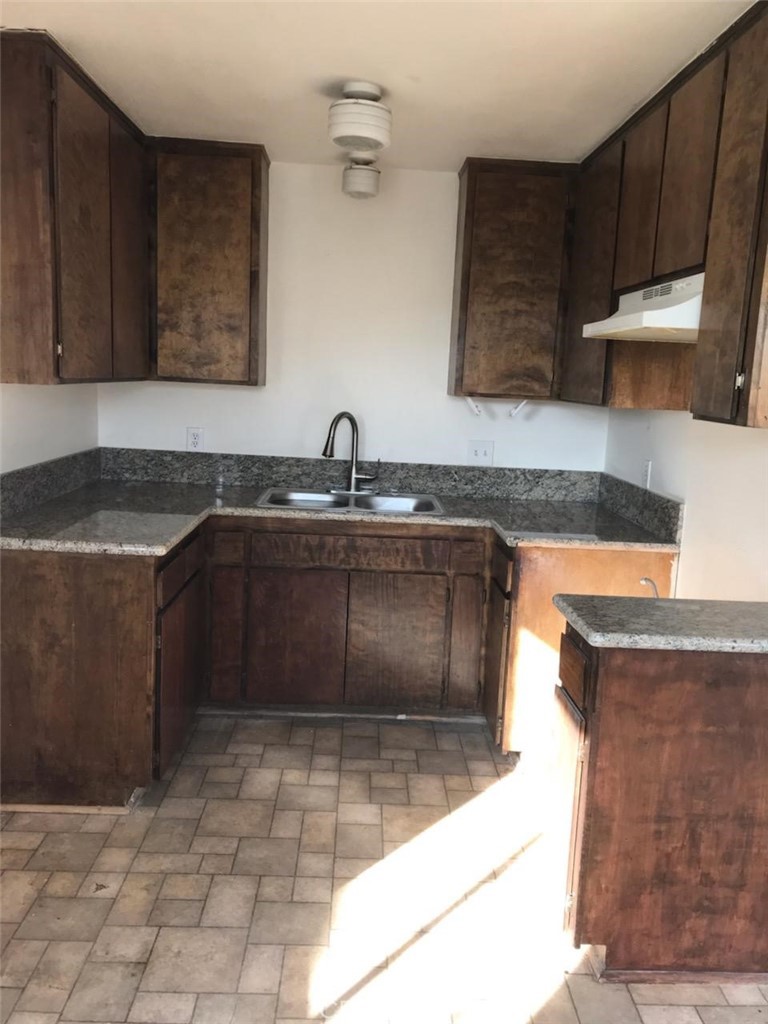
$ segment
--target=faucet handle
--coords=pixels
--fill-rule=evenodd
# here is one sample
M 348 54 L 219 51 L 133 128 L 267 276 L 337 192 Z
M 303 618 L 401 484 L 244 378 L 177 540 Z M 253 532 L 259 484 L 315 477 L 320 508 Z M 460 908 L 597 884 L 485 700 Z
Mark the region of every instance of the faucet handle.
M 366 474 L 356 473 L 356 479 L 360 481 L 365 481 L 370 482 L 378 479 L 380 471 L 380 458 L 378 458 L 376 466 L 376 472 L 372 474 Z

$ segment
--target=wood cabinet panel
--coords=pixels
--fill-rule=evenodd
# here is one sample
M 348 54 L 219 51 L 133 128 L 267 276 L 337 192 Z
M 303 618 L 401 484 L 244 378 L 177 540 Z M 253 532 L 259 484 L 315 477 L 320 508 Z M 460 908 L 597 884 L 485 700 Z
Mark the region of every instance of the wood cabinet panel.
M 204 578 L 202 573 L 197 573 L 178 594 L 172 602 L 159 616 L 158 627 L 161 645 L 158 658 L 156 703 L 157 717 L 155 734 L 157 775 L 162 775 L 182 748 L 193 719 L 200 695 L 204 660 L 202 646 L 204 611 Z
M 245 670 L 246 640 L 246 569 L 241 566 L 217 566 L 210 568 L 209 611 L 209 696 L 212 701 L 238 702 L 242 697 Z
M 266 255 L 259 234 L 266 229 L 266 164 L 258 147 L 157 140 L 157 374 L 164 378 L 239 383 L 262 383 L 263 369 L 258 363 L 261 311 L 266 298 L 263 279 Z
M 154 563 L 153 558 L 64 554 L 60 552 L 4 551 L 0 557 L 0 611 L 3 625 L 0 649 L 2 683 L 2 794 L 5 801 L 41 803 L 124 804 L 135 787 L 148 785 L 152 772 L 152 724 L 154 693 Z
M 508 651 L 511 601 L 493 580 L 490 587 L 486 632 L 486 645 L 482 702 L 482 710 L 488 722 L 491 735 L 496 743 L 501 743 L 503 698 L 505 690 L 508 667 Z
M 676 91 L 670 100 L 653 274 L 657 277 L 701 265 L 705 260 L 708 224 L 719 128 L 725 66 L 725 53 L 721 53 Z
M 626 135 L 613 287 L 618 290 L 643 283 L 653 277 L 654 255 L 669 104 L 665 103 L 652 111 Z
M 250 563 L 263 566 L 378 570 L 423 571 L 448 571 L 451 554 L 451 543 L 447 540 L 441 540 L 389 537 L 324 536 L 317 534 L 266 534 L 252 533 Z
M 706 269 L 691 407 L 694 416 L 725 421 L 734 419 L 740 395 L 735 389 L 736 375 L 743 369 L 750 305 L 754 289 L 763 283 L 755 280 L 756 259 L 764 266 L 766 252 L 756 253 L 761 208 L 765 201 L 765 172 L 766 123 L 768 108 L 768 76 L 765 71 L 768 54 L 768 16 L 764 15 L 747 32 L 733 43 L 728 52 L 727 78 L 713 195 Z M 752 321 L 754 330 L 760 321 L 755 317 Z
M 551 600 L 556 593 L 589 594 L 621 596 L 648 596 L 648 588 L 639 582 L 645 575 L 655 580 L 661 597 L 669 596 L 676 557 L 675 551 L 656 551 L 639 549 L 559 548 L 518 545 L 515 557 L 516 569 L 506 691 L 504 695 L 502 745 L 504 750 L 527 750 L 541 738 L 540 729 L 549 729 L 553 688 L 559 684 L 559 643 L 566 622 Z
M 690 408 L 694 362 L 696 357 L 696 346 L 692 344 L 668 343 L 637 341 L 618 341 L 609 343 L 610 380 L 607 404 L 613 408 L 670 410 L 686 411 Z
M 108 380 L 112 373 L 112 304 L 111 283 L 109 114 L 61 67 L 55 67 L 56 97 L 54 127 L 59 297 L 59 342 L 62 348 L 59 365 L 61 378 L 71 380 Z
M 246 556 L 248 536 L 245 531 L 214 529 L 209 533 L 212 560 L 217 563 L 243 564 L 246 560 Z
M 560 641 L 559 664 L 559 676 L 562 686 L 578 709 L 585 711 L 586 700 L 588 669 L 588 660 L 584 653 L 568 635 L 562 634 Z
M 547 398 L 552 392 L 564 266 L 564 250 L 571 167 L 567 165 L 541 165 L 515 162 L 469 160 L 461 174 L 466 177 L 464 227 L 458 243 L 455 287 L 460 296 L 454 310 L 451 392 L 456 394 Z
M 145 379 L 149 374 L 148 234 L 148 193 L 144 146 L 125 130 L 113 117 L 110 121 L 112 324 L 112 379 Z
M 453 578 L 450 633 L 450 656 L 446 699 L 447 707 L 472 709 L 477 706 L 480 695 L 480 678 L 483 625 L 483 579 L 477 576 L 457 576 Z
M 50 155 L 51 121 L 50 85 L 43 44 L 3 33 L 0 40 L 0 188 L 3 197 L 0 206 L 0 232 L 2 236 L 0 323 L 2 381 L 14 383 L 55 383 L 57 376 L 54 341 L 56 311 L 54 306 Z
M 450 567 L 452 572 L 472 575 L 483 574 L 486 564 L 486 544 L 482 541 L 474 541 L 454 540 L 451 545 Z
M 440 706 L 445 669 L 448 585 L 446 577 L 387 573 L 351 572 L 350 577 L 345 703 L 356 705 L 416 706 L 435 707 Z
M 768 953 L 768 902 L 764 898 L 768 857 L 768 792 L 765 785 L 766 656 L 725 653 L 600 649 L 596 714 L 586 722 L 590 741 L 588 786 L 577 910 L 576 942 L 606 945 L 606 973 L 632 970 L 671 971 L 764 972 Z
M 343 701 L 349 575 L 344 571 L 325 570 L 254 569 L 249 572 L 248 636 L 246 699 L 260 703 L 340 705 Z
M 606 341 L 601 339 L 586 339 L 582 336 L 584 324 L 599 321 L 609 317 L 611 310 L 623 149 L 623 144 L 620 139 L 597 156 L 594 161 L 580 171 L 576 191 L 576 206 L 569 292 L 568 316 L 560 381 L 560 399 L 595 404 L 602 404 L 606 369 Z

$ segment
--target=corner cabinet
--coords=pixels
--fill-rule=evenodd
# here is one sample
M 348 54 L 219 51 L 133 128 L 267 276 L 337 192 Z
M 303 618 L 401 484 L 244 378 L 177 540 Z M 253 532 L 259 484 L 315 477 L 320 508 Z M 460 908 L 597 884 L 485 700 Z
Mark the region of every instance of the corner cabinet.
M 208 697 L 212 702 L 261 704 L 475 709 L 480 701 L 487 537 L 483 530 L 388 524 L 297 523 L 224 517 L 208 525 L 209 635 Z
M 553 394 L 557 351 L 563 326 L 564 296 L 567 280 L 567 238 L 573 165 L 498 160 L 468 159 L 461 170 L 458 230 L 454 289 L 449 393 L 453 395 L 549 399 Z
M 157 138 L 151 141 L 155 168 L 156 330 L 156 370 L 159 379 L 244 384 L 263 384 L 265 380 L 265 347 L 268 193 L 268 159 L 262 146 Z
M 2 33 L 2 89 L 0 99 L 2 138 L 2 382 L 35 384 L 141 378 L 148 372 L 147 241 L 147 187 L 143 135 L 44 33 L 7 30 Z

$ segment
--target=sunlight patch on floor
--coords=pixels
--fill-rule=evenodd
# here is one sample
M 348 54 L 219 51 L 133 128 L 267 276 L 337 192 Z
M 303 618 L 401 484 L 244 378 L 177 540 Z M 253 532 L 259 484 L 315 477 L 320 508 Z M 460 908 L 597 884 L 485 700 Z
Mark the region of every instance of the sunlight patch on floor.
M 324 1012 L 338 1023 L 387 1021 L 429 1023 L 464 1019 L 528 1023 L 531 1014 L 562 982 L 563 962 L 562 915 L 565 887 L 560 803 L 541 768 L 527 772 L 522 767 L 484 790 L 456 811 L 421 832 L 346 884 L 334 897 L 331 946 L 318 954 L 310 979 L 308 1010 L 315 1015 Z

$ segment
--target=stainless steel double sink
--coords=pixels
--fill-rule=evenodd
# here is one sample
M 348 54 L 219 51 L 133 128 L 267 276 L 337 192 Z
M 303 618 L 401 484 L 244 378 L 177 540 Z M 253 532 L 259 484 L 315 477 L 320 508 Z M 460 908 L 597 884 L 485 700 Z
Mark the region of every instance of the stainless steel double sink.
M 257 507 L 288 508 L 319 511 L 370 512 L 392 514 L 417 514 L 444 515 L 444 510 L 437 498 L 433 495 L 423 494 L 373 493 L 339 493 L 295 490 L 283 488 L 271 488 L 259 497 Z

